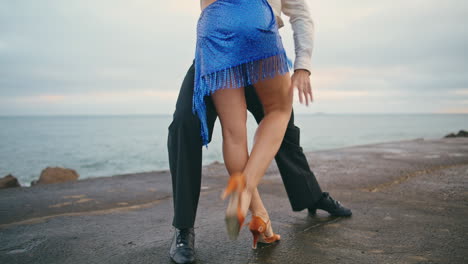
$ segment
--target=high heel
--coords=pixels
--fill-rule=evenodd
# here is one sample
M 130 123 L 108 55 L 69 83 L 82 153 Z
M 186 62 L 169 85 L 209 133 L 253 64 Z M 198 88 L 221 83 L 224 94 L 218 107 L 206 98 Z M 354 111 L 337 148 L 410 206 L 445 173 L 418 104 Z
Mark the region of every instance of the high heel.
M 227 208 L 226 213 L 225 219 L 228 236 L 233 240 L 237 238 L 239 234 L 241 228 L 245 219 L 245 215 L 241 211 L 241 195 L 246 185 L 245 175 L 242 173 L 235 173 L 231 175 L 226 188 L 220 197 L 224 200 L 227 196 L 231 195 L 231 197 Z
M 225 200 L 227 196 L 228 196 L 235 191 L 240 192 L 245 188 L 246 182 L 245 175 L 242 173 L 235 173 L 230 176 L 227 187 L 226 188 L 223 192 L 221 196 L 221 199 Z
M 266 229 L 267 231 L 268 224 L 270 224 L 270 219 L 266 222 L 262 221 L 264 220 L 258 216 L 256 216 L 252 215 L 252 219 L 249 225 L 249 228 L 253 236 L 253 243 L 252 248 L 255 249 L 257 248 L 257 244 L 258 242 L 267 244 L 275 242 L 281 239 L 279 234 L 272 233 L 274 234 L 268 237 L 265 235 Z

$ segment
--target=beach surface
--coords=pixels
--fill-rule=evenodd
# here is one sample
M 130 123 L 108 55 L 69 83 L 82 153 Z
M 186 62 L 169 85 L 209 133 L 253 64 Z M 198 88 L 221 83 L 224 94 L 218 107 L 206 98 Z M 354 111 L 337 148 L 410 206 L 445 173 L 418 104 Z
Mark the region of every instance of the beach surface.
M 319 210 L 317 216 L 308 216 L 307 211 L 297 212 L 292 211 L 277 169 L 273 164 L 263 179 L 259 189 L 271 217 L 274 230 L 281 235 L 281 241 L 274 244 L 261 246 L 256 250 L 251 249 L 252 238 L 247 228 L 243 228 L 238 239 L 232 242 L 228 239 L 224 224 L 225 201 L 220 200 L 219 196 L 228 176 L 223 164 L 212 164 L 203 168 L 202 190 L 195 227 L 197 263 L 466 263 L 468 256 L 468 138 L 418 139 L 362 145 L 307 153 L 308 161 L 322 188 L 347 207 L 353 209 L 353 216 L 348 218 L 330 217 L 326 212 Z M 168 253 L 173 233 L 171 224 L 173 213 L 171 178 L 169 171 L 160 171 L 87 179 L 70 182 L 0 190 L 0 263 L 171 263 Z

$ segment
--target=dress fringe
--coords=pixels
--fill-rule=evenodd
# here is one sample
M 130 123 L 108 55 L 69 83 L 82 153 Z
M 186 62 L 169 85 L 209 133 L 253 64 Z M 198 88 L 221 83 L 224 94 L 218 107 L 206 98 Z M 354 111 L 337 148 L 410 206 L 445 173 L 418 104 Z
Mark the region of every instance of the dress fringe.
M 259 81 L 266 79 L 272 78 L 278 74 L 282 75 L 288 72 L 292 67 L 292 62 L 287 56 L 284 50 L 281 53 L 259 58 L 230 67 L 202 76 L 195 76 L 195 86 L 193 96 L 192 112 L 198 115 L 201 123 L 201 130 L 202 144 L 207 147 L 209 139 L 208 138 L 208 132 L 206 112 L 206 106 L 203 98 L 210 95 L 219 89 L 232 88 L 239 88 L 254 84 Z

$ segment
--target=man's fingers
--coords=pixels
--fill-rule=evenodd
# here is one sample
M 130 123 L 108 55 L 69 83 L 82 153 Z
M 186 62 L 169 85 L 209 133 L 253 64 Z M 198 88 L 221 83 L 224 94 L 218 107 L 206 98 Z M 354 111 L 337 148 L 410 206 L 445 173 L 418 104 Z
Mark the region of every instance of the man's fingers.
M 293 80 L 292 82 L 294 86 L 294 88 L 297 88 L 299 97 L 299 100 L 302 105 L 303 101 L 303 96 L 301 87 L 297 85 L 296 80 Z
M 303 80 L 301 84 L 302 90 L 305 98 L 305 102 L 306 106 L 309 106 L 309 102 L 308 89 L 308 82 L 305 80 Z
M 293 87 L 293 89 L 297 89 L 299 97 L 299 101 L 302 105 L 304 102 L 306 106 L 309 106 L 309 103 L 313 102 L 313 98 L 310 80 L 309 78 L 302 78 L 303 76 L 302 75 L 298 75 L 298 76 L 293 75 L 291 82 L 291 84 Z M 298 77 L 299 78 L 294 78 L 294 77 Z
M 298 87 L 299 100 L 302 105 L 303 102 L 303 96 L 302 91 L 298 86 L 297 89 Z
M 308 93 L 310 97 L 310 101 L 312 102 L 313 101 L 312 90 L 310 83 L 308 85 Z

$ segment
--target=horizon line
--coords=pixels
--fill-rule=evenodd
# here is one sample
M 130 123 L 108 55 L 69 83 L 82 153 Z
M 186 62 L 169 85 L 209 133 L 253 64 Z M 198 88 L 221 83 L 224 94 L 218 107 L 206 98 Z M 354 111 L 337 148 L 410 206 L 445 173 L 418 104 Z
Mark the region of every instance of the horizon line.
M 455 112 L 451 113 L 439 112 L 315 112 L 311 113 L 294 113 L 295 116 L 304 115 L 403 115 L 419 115 L 423 114 L 436 115 L 468 115 L 468 113 L 464 112 Z M 140 113 L 134 114 L 130 113 L 126 114 L 88 114 L 82 113 L 84 114 L 20 114 L 6 115 L 0 114 L 0 117 L 79 117 L 90 116 L 88 117 L 119 116 L 169 116 L 174 115 L 169 113 Z

